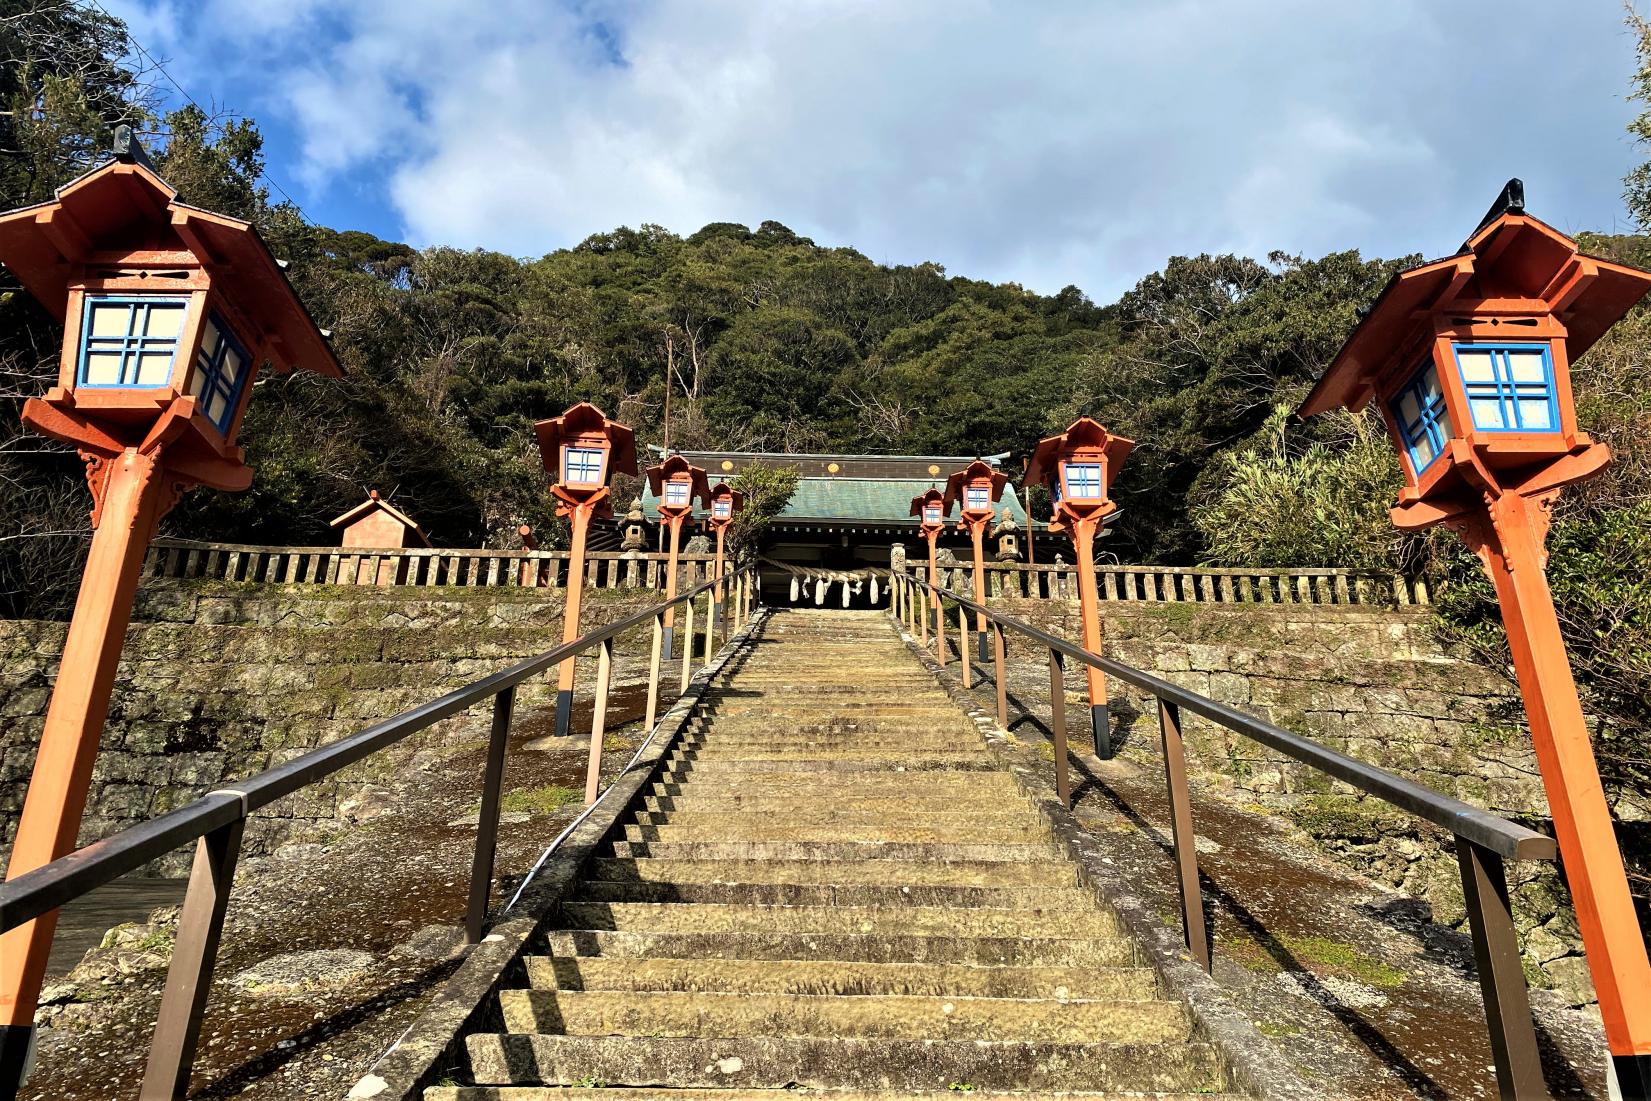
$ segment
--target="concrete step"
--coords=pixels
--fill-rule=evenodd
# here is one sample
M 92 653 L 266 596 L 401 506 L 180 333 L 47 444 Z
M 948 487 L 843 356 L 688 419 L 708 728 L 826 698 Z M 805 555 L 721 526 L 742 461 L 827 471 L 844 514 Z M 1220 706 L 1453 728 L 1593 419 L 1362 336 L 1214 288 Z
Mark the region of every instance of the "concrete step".
M 1012 998 L 1154 1000 L 1158 994 L 1157 977 L 1150 968 L 1125 966 L 1078 968 L 786 960 L 570 958 L 533 955 L 525 960 L 529 986 L 541 989 L 603 990 L 656 990 L 746 993 L 861 995 L 915 995 L 987 998 Z
M 668 811 L 638 810 L 635 815 L 635 825 L 682 828 L 724 825 L 762 829 L 839 826 L 849 830 L 877 824 L 896 831 L 918 826 L 933 829 L 958 831 L 956 835 L 961 840 L 971 828 L 982 823 L 997 828 L 1008 828 L 1006 823 L 1020 829 L 1043 833 L 1041 824 L 1029 818 L 1023 806 L 997 807 L 988 804 L 973 810 L 957 803 L 931 803 L 900 808 L 864 807 L 852 799 L 839 802 L 793 802 L 784 808 L 737 805 L 721 808 L 692 808 Z
M 992 772 L 997 775 L 990 758 L 984 753 L 950 755 L 939 759 L 926 755 L 910 754 L 905 757 L 876 760 L 801 759 L 787 760 L 740 759 L 686 760 L 675 756 L 667 763 L 663 776 L 665 782 L 686 782 L 690 776 L 700 779 L 713 779 L 724 786 L 738 785 L 740 776 L 801 773 L 847 775 L 864 772 Z M 853 780 L 841 779 L 841 783 L 857 783 Z M 913 788 L 922 786 L 914 780 Z
M 1085 910 L 1095 906 L 1093 895 L 1078 888 L 901 885 L 889 883 L 825 884 L 614 882 L 587 882 L 576 895 L 580 902 L 636 902 L 784 906 L 898 906 L 1014 908 Z
M 883 1091 L 869 1092 L 796 1088 L 783 1090 L 651 1087 L 640 1089 L 564 1086 L 433 1086 L 425 1088 L 424 1101 L 651 1101 L 658 1098 L 677 1098 L 683 1101 L 884 1101 L 955 1101 L 960 1095 L 958 1089 Z M 1055 1097 L 1072 1101 L 1236 1101 L 1235 1095 L 1202 1093 L 1189 1094 L 1099 1092 L 1083 1090 L 1061 1090 Z M 1034 1096 L 1023 1092 L 971 1089 L 961 1094 L 971 1101 L 1035 1101 Z
M 1074 867 L 1052 857 L 1046 862 L 903 862 L 895 860 L 842 861 L 760 860 L 745 861 L 600 858 L 592 863 L 589 882 L 633 882 L 842 885 L 856 883 L 887 885 L 978 887 L 1073 887 L 1078 884 Z
M 1002 844 L 914 843 L 903 841 L 865 842 L 744 841 L 738 842 L 686 841 L 613 842 L 613 856 L 623 858 L 654 858 L 700 860 L 764 861 L 768 860 L 873 861 L 877 860 L 951 862 L 1009 861 L 1046 864 L 1060 860 L 1052 845 L 1030 843 Z
M 719 820 L 704 817 L 682 825 L 625 825 L 624 838 L 630 842 L 731 842 L 756 841 L 843 842 L 899 841 L 913 843 L 1009 844 L 1030 842 L 1048 836 L 1043 824 L 1035 819 L 1001 824 L 973 822 L 961 826 L 928 824 L 918 819 L 908 823 L 852 821 L 814 824 L 793 824 L 759 816 L 746 815 Z
M 548 931 L 546 944 L 555 957 L 664 958 L 735 960 L 824 960 L 875 963 L 960 964 L 991 966 L 1082 968 L 1135 965 L 1139 957 L 1130 942 L 1121 939 L 1069 938 L 1013 935 L 1000 937 L 802 932 L 649 932 L 590 929 Z
M 682 763 L 724 763 L 748 761 L 807 761 L 881 763 L 889 765 L 984 765 L 990 761 L 983 746 L 947 748 L 928 748 L 893 746 L 887 748 L 869 747 L 813 748 L 803 746 L 768 749 L 731 744 L 673 749 L 666 760 L 670 766 Z
M 913 906 L 891 907 L 859 906 L 752 906 L 715 904 L 572 902 L 561 904 L 563 928 L 647 932 L 802 932 L 980 937 L 1113 938 L 1121 935 L 1117 920 L 1111 913 L 1099 910 L 1024 909 L 1006 910 Z
M 953 1082 L 988 1088 L 1050 1091 L 1066 1089 L 1220 1091 L 1228 1086 L 1219 1058 L 1205 1043 L 1127 1045 L 868 1039 L 829 1037 L 659 1038 L 481 1034 L 466 1037 L 474 1078 L 478 1084 L 574 1084 L 593 1079 L 609 1085 L 640 1086 L 657 1085 L 783 1089 L 795 1085 L 817 1088 L 946 1090 Z
M 844 770 L 840 775 L 829 769 L 814 768 L 782 770 L 764 769 L 760 781 L 745 784 L 698 782 L 688 789 L 689 777 L 663 779 L 650 786 L 648 793 L 656 796 L 701 795 L 725 798 L 759 795 L 810 794 L 827 791 L 853 797 L 894 797 L 921 794 L 955 794 L 960 798 L 1014 798 L 1024 803 L 1026 797 L 1010 777 L 993 770 L 931 770 L 918 777 L 896 769 Z
M 956 1101 L 960 1092 L 952 1089 L 866 1092 L 796 1088 L 777 1093 L 771 1090 L 653 1087 L 638 1090 L 602 1087 L 588 1088 L 557 1086 L 427 1086 L 423 1101 L 650 1101 L 657 1098 L 677 1098 L 683 1101 L 820 1101 Z M 1236 1101 L 1235 1095 L 1144 1093 L 1133 1091 L 1126 1093 L 1061 1090 L 1055 1097 L 1077 1101 Z M 963 1094 L 971 1101 L 1035 1101 L 1034 1096 L 1023 1092 L 970 1089 Z
M 1012 802 L 996 791 L 986 798 L 961 797 L 953 793 L 908 792 L 904 794 L 881 793 L 873 796 L 845 792 L 840 799 L 821 801 L 817 805 L 862 815 L 885 814 L 896 817 L 905 814 L 958 815 L 973 807 L 990 807 L 999 815 L 1022 814 L 1029 802 L 1023 798 Z M 698 792 L 676 796 L 645 796 L 642 809 L 651 814 L 718 814 L 740 812 L 768 814 L 782 817 L 794 814 L 799 807 L 815 806 L 805 793 L 756 793 Z
M 1180 1004 L 1166 1001 L 1067 1000 L 886 995 L 839 995 L 646 991 L 581 991 L 532 989 L 501 991 L 499 998 L 505 1031 L 520 1034 L 610 1035 L 700 1037 L 739 1036 L 881 1038 L 901 1040 L 939 1040 L 1014 1041 L 1078 1044 L 1175 1043 L 1190 1039 L 1190 1024 Z

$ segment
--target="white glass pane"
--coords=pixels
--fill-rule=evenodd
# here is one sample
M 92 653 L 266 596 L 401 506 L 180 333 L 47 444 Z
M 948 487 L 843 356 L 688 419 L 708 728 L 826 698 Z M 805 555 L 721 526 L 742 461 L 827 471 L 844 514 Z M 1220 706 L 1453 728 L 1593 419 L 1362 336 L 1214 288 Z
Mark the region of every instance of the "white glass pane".
M 1452 422 L 1448 410 L 1441 406 L 1437 414 L 1437 418 L 1438 430 L 1443 438 L 1447 439 L 1453 436 L 1454 432 Z
M 1430 438 L 1424 435 L 1415 443 L 1415 451 L 1419 469 L 1424 468 L 1431 463 L 1437 453 Z
M 1544 383 L 1546 378 L 1543 350 L 1538 348 L 1509 349 L 1507 353 L 1510 370 L 1510 376 L 1516 383 Z
M 1544 431 L 1553 429 L 1548 402 L 1545 398 L 1540 400 L 1526 399 L 1519 401 L 1519 415 L 1524 429 Z
M 1457 355 L 1462 377 L 1466 382 L 1493 382 L 1496 376 L 1495 367 L 1491 351 L 1487 349 L 1475 350 L 1458 346 Z
M 1420 409 L 1414 391 L 1406 391 L 1399 399 L 1400 419 L 1406 427 L 1413 429 L 1420 419 Z
M 216 423 L 221 422 L 228 405 L 228 401 L 222 391 L 215 391 L 207 403 L 206 413 L 209 418 Z
M 90 306 L 91 312 L 90 334 L 94 336 L 127 336 L 130 318 L 130 308 L 124 304 L 94 303 Z
M 176 338 L 180 332 L 185 311 L 181 304 L 150 304 L 147 308 L 147 319 L 143 335 L 150 337 L 163 337 Z
M 200 357 L 197 358 L 194 368 L 189 372 L 188 391 L 191 395 L 200 398 L 205 388 L 208 369 L 203 363 Z
M 164 387 L 170 380 L 173 358 L 172 352 L 168 350 L 164 352 L 147 352 L 140 356 L 135 379 L 130 384 L 140 387 Z
M 1493 399 L 1482 399 L 1476 398 L 1470 401 L 1474 423 L 1478 428 L 1499 429 L 1508 427 L 1504 421 L 1503 408 L 1500 401 Z
M 117 352 L 106 351 L 102 352 L 94 351 L 87 354 L 84 381 L 87 385 L 100 386 L 112 386 L 120 384 L 120 375 L 121 355 Z
M 209 319 L 204 328 L 201 345 L 201 352 L 210 358 L 216 353 L 220 339 L 220 333 L 215 323 Z
M 239 378 L 244 362 L 240 354 L 232 348 L 228 348 L 224 352 L 221 362 L 221 372 L 224 382 L 232 388 L 235 383 Z

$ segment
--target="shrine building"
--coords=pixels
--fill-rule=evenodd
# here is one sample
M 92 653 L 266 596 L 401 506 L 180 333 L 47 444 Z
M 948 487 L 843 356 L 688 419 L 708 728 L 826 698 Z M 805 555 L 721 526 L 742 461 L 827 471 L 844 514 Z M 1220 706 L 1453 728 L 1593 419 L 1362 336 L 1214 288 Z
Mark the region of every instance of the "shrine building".
M 944 489 L 948 476 L 972 463 L 977 456 L 787 454 L 684 450 L 683 457 L 706 470 L 710 482 L 731 481 L 748 468 L 797 467 L 801 476 L 790 502 L 768 527 L 762 580 L 763 598 L 772 605 L 790 604 L 791 575 L 783 566 L 842 571 L 889 567 L 892 546 L 903 543 L 910 561 L 926 557 L 917 517 L 910 515 L 912 499 L 932 488 Z M 1004 491 L 996 512 L 1007 510 L 1017 526 L 1022 561 L 1028 545 L 1026 505 L 1013 484 Z M 1046 523 L 1036 522 L 1035 560 L 1047 561 L 1065 545 L 1064 537 L 1049 534 Z M 950 523 L 938 544 L 966 562 L 972 554 L 967 534 Z M 644 486 L 642 504 L 649 523 L 658 525 L 657 499 Z M 983 457 L 994 467 L 1001 467 L 1008 454 Z M 995 557 L 996 540 L 988 542 L 988 557 Z M 705 511 L 696 507 L 695 520 L 702 519 Z M 955 507 L 947 520 L 957 520 Z

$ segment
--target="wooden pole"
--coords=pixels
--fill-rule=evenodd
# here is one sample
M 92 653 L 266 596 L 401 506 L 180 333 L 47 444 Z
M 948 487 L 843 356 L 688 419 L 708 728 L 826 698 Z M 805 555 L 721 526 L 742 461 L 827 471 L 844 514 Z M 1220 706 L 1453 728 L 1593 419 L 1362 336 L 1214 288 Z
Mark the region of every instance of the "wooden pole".
M 86 804 L 94 765 L 144 557 L 157 524 L 171 496 L 166 473 L 157 456 L 130 448 L 103 461 L 107 472 L 94 520 L 95 528 L 9 862 L 8 880 L 45 865 L 74 850 Z M 0 935 L 0 1095 L 8 1096 L 20 1081 L 33 1034 L 33 1020 L 58 917 L 55 910 Z
M 582 502 L 571 511 L 572 532 L 568 578 L 563 619 L 563 643 L 567 644 L 578 638 L 580 623 L 585 566 L 585 552 L 589 521 L 594 505 Z M 558 687 L 556 699 L 554 732 L 558 736 L 568 736 L 577 659 L 569 657 L 558 665 Z
M 1624 1097 L 1645 1097 L 1651 1084 L 1651 966 L 1633 905 L 1618 844 L 1546 576 L 1543 545 L 1548 523 L 1539 503 L 1507 491 L 1463 523 L 1463 534 L 1480 554 L 1496 588 L 1516 676 L 1525 705 L 1535 752 L 1550 807 L 1564 873 L 1572 897 L 1612 1057 Z
M 1068 521 L 1072 531 L 1078 571 L 1081 616 L 1085 649 L 1096 655 L 1101 655 L 1102 641 L 1099 612 L 1099 596 L 1093 557 L 1093 542 L 1096 530 L 1101 521 L 1096 518 L 1080 518 Z M 1086 666 L 1093 738 L 1097 756 L 1104 760 L 1115 756 L 1111 744 L 1107 687 L 1104 673 L 1093 666 Z

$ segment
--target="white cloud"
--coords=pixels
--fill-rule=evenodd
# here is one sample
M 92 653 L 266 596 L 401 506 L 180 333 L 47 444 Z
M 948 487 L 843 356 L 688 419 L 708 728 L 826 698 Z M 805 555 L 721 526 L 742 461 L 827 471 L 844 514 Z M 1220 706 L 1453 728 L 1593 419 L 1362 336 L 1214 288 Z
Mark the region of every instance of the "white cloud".
M 686 233 L 709 221 L 780 219 L 799 231 L 891 261 L 939 260 L 955 272 L 1052 289 L 1073 281 L 1106 300 L 1177 251 L 1360 248 L 1386 254 L 1450 249 L 1508 174 L 1526 174 L 1537 213 L 1594 226 L 1616 214 L 1617 179 L 1632 158 L 1621 136 L 1631 48 L 1610 5 L 1553 5 L 1532 0 L 1435 5 L 1419 0 L 1328 5 L 1315 2 L 1027 3 L 999 0 L 580 3 L 280 3 L 219 4 L 183 49 L 230 49 L 243 78 L 259 73 L 261 101 L 297 131 L 311 189 L 375 181 L 410 239 L 537 254 L 620 224 L 656 222 Z M 162 4 L 141 8 L 160 34 L 169 26 Z

